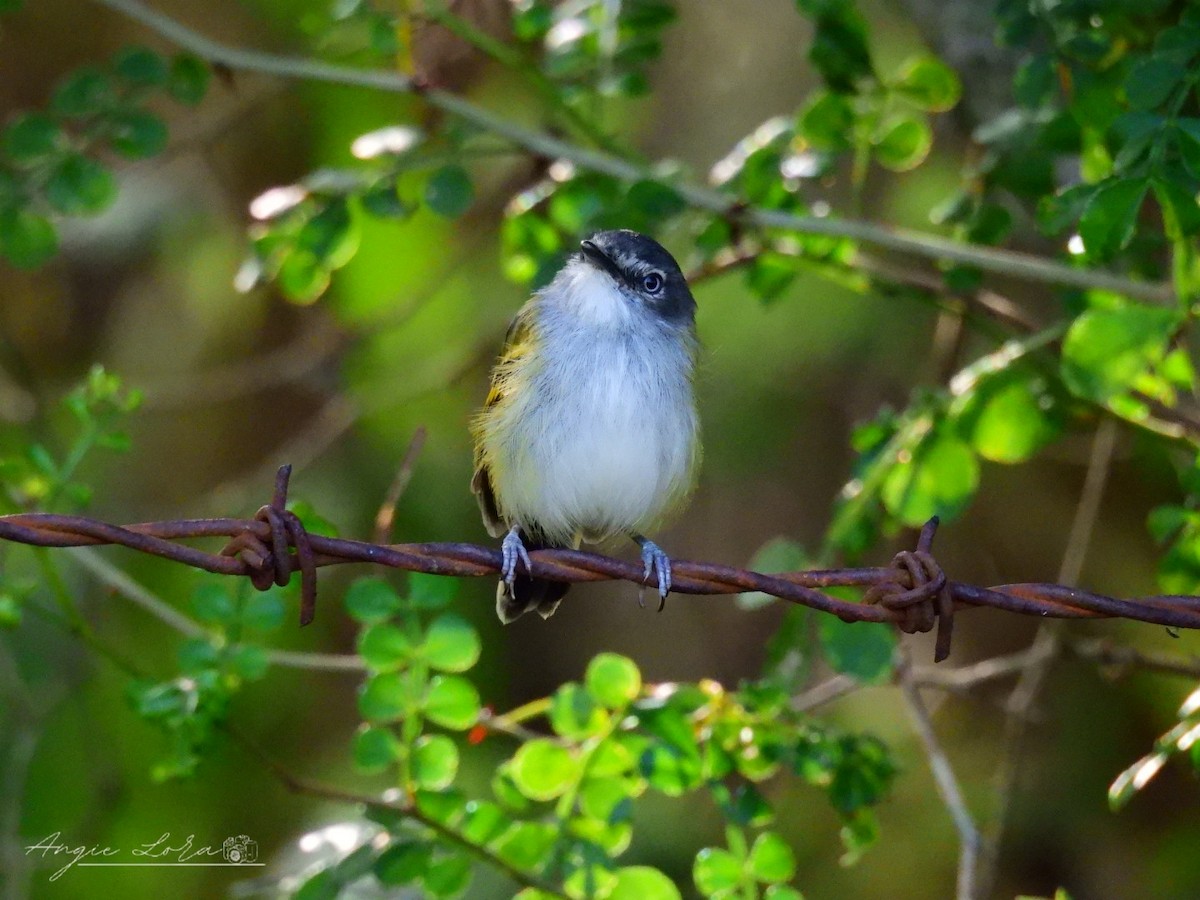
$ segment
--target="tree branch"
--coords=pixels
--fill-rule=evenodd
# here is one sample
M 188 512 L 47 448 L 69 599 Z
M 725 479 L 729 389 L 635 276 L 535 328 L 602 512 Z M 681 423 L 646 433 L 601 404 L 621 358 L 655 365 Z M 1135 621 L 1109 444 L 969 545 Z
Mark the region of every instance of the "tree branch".
M 174 44 L 211 62 L 236 71 L 253 71 L 291 79 L 325 82 L 421 96 L 429 104 L 508 140 L 538 157 L 567 159 L 579 167 L 627 181 L 661 178 L 652 167 L 645 167 L 615 155 L 582 147 L 513 122 L 447 91 L 427 86 L 396 71 L 369 70 L 329 64 L 317 60 L 242 49 L 217 42 L 136 0 L 92 0 L 146 26 Z M 1025 253 L 966 244 L 939 236 L 857 220 L 797 215 L 780 211 L 743 206 L 730 194 L 692 183 L 676 181 L 670 185 L 690 205 L 749 225 L 853 239 L 868 245 L 929 258 L 967 264 L 998 274 L 1056 285 L 1109 290 L 1139 299 L 1165 303 L 1174 300 L 1174 289 L 1168 284 L 1133 280 L 1110 273 L 1077 267 Z
M 981 836 L 968 808 L 954 772 L 937 738 L 927 709 L 912 676 L 910 665 L 906 659 L 899 668 L 899 683 L 917 734 L 923 744 L 938 791 L 951 816 L 960 841 L 960 851 L 956 890 L 957 900 L 971 900 L 978 896 L 976 877 L 978 859 L 982 843 Z

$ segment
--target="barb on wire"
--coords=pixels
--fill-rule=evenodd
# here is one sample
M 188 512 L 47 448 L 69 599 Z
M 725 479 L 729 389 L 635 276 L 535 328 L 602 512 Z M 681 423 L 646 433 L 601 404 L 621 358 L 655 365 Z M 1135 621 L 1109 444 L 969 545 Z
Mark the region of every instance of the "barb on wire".
M 962 607 L 986 606 L 1021 614 L 1053 618 L 1117 617 L 1177 628 L 1200 629 L 1200 596 L 1164 595 L 1120 599 L 1056 584 L 1030 583 L 983 587 L 949 580 L 930 550 L 939 521 L 934 517 L 923 528 L 915 550 L 898 553 L 889 566 L 828 569 L 768 575 L 734 567 L 702 562 L 672 560 L 673 590 L 680 594 L 723 595 L 755 590 L 851 621 L 891 622 L 907 633 L 938 631 L 934 661 L 942 661 L 949 653 L 954 614 Z M 220 574 L 248 577 L 259 590 L 288 583 L 293 572 L 301 572 L 301 625 L 310 623 L 315 613 L 318 567 L 350 563 L 368 563 L 444 576 L 475 577 L 498 575 L 502 564 L 501 551 L 467 543 L 380 544 L 309 534 L 286 505 L 291 466 L 279 468 L 273 499 L 251 518 L 180 519 L 120 526 L 81 516 L 35 513 L 0 516 L 0 539 L 42 547 L 70 547 L 113 544 Z M 622 580 L 643 584 L 643 566 L 594 553 L 572 550 L 542 550 L 531 553 L 533 576 L 564 582 Z M 214 554 L 182 543 L 182 539 L 227 537 L 226 547 Z M 863 602 L 851 602 L 828 595 L 823 589 L 843 586 L 864 588 Z

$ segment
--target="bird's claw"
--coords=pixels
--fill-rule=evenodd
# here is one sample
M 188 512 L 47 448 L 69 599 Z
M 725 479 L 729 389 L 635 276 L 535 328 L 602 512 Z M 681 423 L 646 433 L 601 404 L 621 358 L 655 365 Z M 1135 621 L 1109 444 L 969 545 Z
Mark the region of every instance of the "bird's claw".
M 514 527 L 505 536 L 502 542 L 502 560 L 501 575 L 502 579 L 507 585 L 511 594 L 514 588 L 514 584 L 517 573 L 517 563 L 519 559 L 524 565 L 527 573 L 532 573 L 532 564 L 528 553 L 520 537 L 519 529 Z
M 671 589 L 671 565 L 669 557 L 655 544 L 651 541 L 643 539 L 640 543 L 641 549 L 641 556 L 644 566 L 644 583 L 648 583 L 652 570 L 657 570 L 658 576 L 658 591 L 660 598 L 659 609 L 660 613 L 665 606 L 665 600 Z

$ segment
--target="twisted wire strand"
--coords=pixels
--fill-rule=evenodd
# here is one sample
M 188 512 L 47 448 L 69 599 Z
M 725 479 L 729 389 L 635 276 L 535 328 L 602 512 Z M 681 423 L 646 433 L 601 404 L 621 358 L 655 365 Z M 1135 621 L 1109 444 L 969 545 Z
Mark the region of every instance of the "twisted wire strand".
M 930 550 L 939 521 L 934 517 L 923 528 L 915 550 L 898 553 L 889 566 L 828 569 L 769 574 L 707 562 L 672 560 L 672 591 L 683 594 L 720 595 L 758 591 L 853 622 L 890 622 L 907 633 L 938 631 L 934 660 L 941 661 L 949 654 L 954 613 L 962 607 L 990 607 L 1025 615 L 1060 618 L 1122 618 L 1177 628 L 1200 629 L 1200 596 L 1160 595 L 1123 599 L 1050 583 L 1020 583 L 985 587 L 949 580 Z M 290 465 L 278 471 L 273 499 L 252 518 L 177 519 L 120 526 L 83 516 L 35 513 L 0 516 L 0 539 L 43 547 L 118 545 L 214 573 L 248 577 L 258 589 L 287 584 L 294 572 L 301 573 L 301 625 L 310 623 L 315 615 L 317 569 L 331 564 L 368 563 L 443 576 L 468 577 L 496 576 L 503 560 L 499 550 L 468 543 L 379 544 L 307 533 L 299 518 L 286 508 Z M 564 582 L 622 580 L 644 585 L 642 565 L 579 550 L 541 550 L 530 553 L 533 576 Z M 183 539 L 226 537 L 227 544 L 216 554 L 182 543 Z M 864 588 L 862 602 L 851 602 L 823 592 L 830 587 Z

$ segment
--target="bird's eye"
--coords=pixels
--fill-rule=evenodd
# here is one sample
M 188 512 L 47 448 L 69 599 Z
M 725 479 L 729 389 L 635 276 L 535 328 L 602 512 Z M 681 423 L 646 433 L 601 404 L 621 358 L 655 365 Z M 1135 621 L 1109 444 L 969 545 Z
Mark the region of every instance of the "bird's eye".
M 662 276 L 656 272 L 652 272 L 642 277 L 642 287 L 645 292 L 651 294 L 655 294 L 662 290 L 664 282 Z

